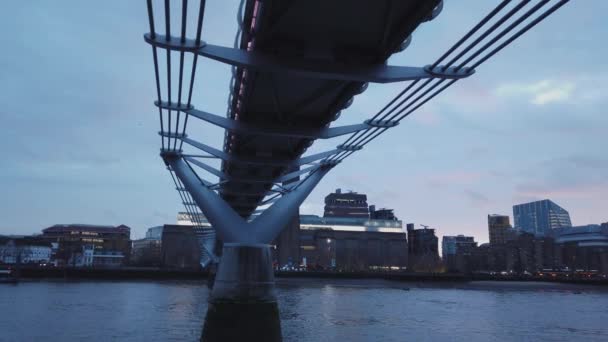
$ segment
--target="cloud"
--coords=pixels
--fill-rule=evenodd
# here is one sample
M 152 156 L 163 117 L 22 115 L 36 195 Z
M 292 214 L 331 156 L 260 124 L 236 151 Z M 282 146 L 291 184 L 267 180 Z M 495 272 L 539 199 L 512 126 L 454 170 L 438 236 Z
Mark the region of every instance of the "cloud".
M 437 112 L 433 110 L 427 108 L 426 110 L 422 109 L 420 113 L 415 113 L 413 114 L 417 114 L 412 116 L 413 120 L 423 125 L 430 126 L 435 126 L 441 123 L 441 119 Z
M 576 199 L 580 199 L 588 201 L 592 201 L 603 197 L 608 191 L 608 182 L 596 181 L 598 182 L 588 182 L 581 184 L 574 183 L 568 184 L 558 184 L 526 183 L 516 186 L 515 199 L 524 202 L 546 199 L 546 198 L 555 199 L 561 199 L 570 201 Z
M 308 202 L 304 202 L 300 207 L 300 214 L 306 215 L 307 214 L 312 214 L 321 215 L 323 214 L 324 206 L 323 204 L 319 203 Z
M 486 196 L 476 191 L 470 190 L 465 190 L 465 194 L 470 201 L 475 205 L 486 205 L 490 203 L 492 201 Z
M 580 168 L 588 169 L 608 171 L 608 158 L 599 158 L 597 157 L 579 154 L 575 154 L 564 157 L 545 160 L 540 162 L 540 165 L 544 167 L 557 168 L 564 168 L 568 167 L 582 169 Z
M 591 200 L 604 197 L 608 190 L 608 159 L 582 155 L 570 155 L 564 157 L 549 159 L 538 162 L 534 167 L 521 171 L 521 180 L 515 188 L 515 199 L 534 200 L 547 198 Z
M 437 173 L 439 174 L 430 175 L 427 180 L 428 185 L 434 187 L 440 187 L 452 185 L 457 184 L 471 184 L 476 182 L 481 179 L 485 175 L 479 172 L 461 171 L 451 171 L 453 172 Z
M 513 97 L 524 96 L 533 104 L 542 106 L 553 103 L 565 102 L 571 99 L 575 90 L 577 88 L 575 83 L 571 81 L 560 81 L 547 79 L 549 80 L 543 80 L 532 83 L 509 83 L 501 85 L 495 90 L 495 94 L 500 97 Z

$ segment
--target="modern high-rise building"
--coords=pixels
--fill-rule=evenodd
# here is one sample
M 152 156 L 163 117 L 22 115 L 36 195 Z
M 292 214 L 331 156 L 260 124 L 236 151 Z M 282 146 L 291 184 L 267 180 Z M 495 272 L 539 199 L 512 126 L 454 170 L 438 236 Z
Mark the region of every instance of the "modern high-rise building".
M 477 246 L 477 242 L 474 241 L 474 237 L 461 235 L 456 236 L 443 236 L 442 243 L 442 256 L 444 263 L 449 271 L 467 272 L 474 250 Z
M 438 239 L 435 234 L 435 230 L 427 228 L 419 229 L 414 229 L 414 224 L 407 224 L 407 237 L 409 242 L 408 247 L 408 251 L 409 255 L 413 256 L 434 255 L 438 257 Z
M 488 215 L 488 225 L 489 239 L 490 245 L 496 246 L 497 245 L 504 245 L 506 242 L 515 238 L 515 232 L 511 226 L 509 216 L 493 214 L 494 215 Z
M 341 189 L 337 189 L 336 192 L 328 194 L 325 198 L 324 217 L 347 217 L 369 219 L 369 210 L 367 200 L 367 196 L 364 194 L 360 194 L 353 192 L 342 193 Z
M 516 229 L 539 236 L 544 236 L 552 229 L 569 227 L 573 226 L 568 212 L 550 200 L 546 199 L 545 200 L 537 201 L 513 206 L 513 213 Z
M 407 224 L 408 254 L 408 267 L 411 271 L 432 272 L 439 271 L 441 264 L 438 252 L 438 239 L 435 234 L 435 230 L 426 227 L 423 229 L 414 229 L 414 224 Z
M 457 236 L 443 236 L 442 241 L 442 258 L 445 260 L 451 256 L 455 255 L 460 251 L 464 251 L 469 250 L 477 245 L 477 242 L 474 241 L 474 237 L 470 236 L 459 235 Z

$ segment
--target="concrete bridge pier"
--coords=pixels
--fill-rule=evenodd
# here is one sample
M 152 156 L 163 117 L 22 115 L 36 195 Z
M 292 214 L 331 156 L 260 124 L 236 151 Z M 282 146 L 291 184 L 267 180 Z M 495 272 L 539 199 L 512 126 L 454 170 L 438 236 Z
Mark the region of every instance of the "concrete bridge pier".
M 209 299 L 209 305 L 202 334 L 201 341 L 249 341 L 253 340 L 268 341 L 282 341 L 278 306 L 275 291 L 270 245 L 262 244 L 250 244 L 228 243 L 223 246 L 223 253 Z
M 215 302 L 232 301 L 242 301 L 271 302 L 276 300 L 274 285 L 274 273 L 272 267 L 272 258 L 269 244 L 251 244 L 225 243 L 223 249 L 223 254 L 220 262 L 211 294 L 211 300 Z

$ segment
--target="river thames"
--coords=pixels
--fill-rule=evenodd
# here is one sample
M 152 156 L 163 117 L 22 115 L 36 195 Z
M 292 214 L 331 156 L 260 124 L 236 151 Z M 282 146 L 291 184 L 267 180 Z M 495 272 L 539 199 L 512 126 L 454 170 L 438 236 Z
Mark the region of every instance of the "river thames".
M 608 288 L 562 284 L 481 282 L 450 284 L 423 284 L 367 280 L 279 279 L 277 292 L 280 304 L 281 324 L 284 341 L 471 341 L 575 341 L 608 341 Z M 202 326 L 207 307 L 206 300 L 209 292 L 203 281 L 126 282 L 58 281 L 31 281 L 13 285 L 0 285 L 0 341 L 196 341 L 200 338 Z

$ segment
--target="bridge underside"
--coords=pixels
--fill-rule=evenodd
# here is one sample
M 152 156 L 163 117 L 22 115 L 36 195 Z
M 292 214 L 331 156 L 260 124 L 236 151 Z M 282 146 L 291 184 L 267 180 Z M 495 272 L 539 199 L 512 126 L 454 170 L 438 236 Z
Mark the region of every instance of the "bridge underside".
M 438 1 L 418 0 L 389 0 L 385 1 L 347 0 L 330 1 L 322 0 L 307 1 L 266 1 L 262 2 L 248 1 L 245 10 L 240 46 L 242 50 L 257 51 L 285 60 L 299 60 L 330 65 L 342 65 L 360 68 L 383 64 L 392 53 L 396 52 L 408 37 L 424 19 L 428 18 Z M 338 117 L 341 110 L 349 106 L 354 96 L 366 89 L 367 83 L 304 76 L 288 73 L 280 73 L 250 70 L 240 68 L 236 71 L 229 116 L 235 120 L 260 127 L 280 128 L 291 127 L 317 131 L 327 126 Z M 254 159 L 260 163 L 248 164 L 236 161 L 223 161 L 222 170 L 229 178 L 219 189 L 220 196 L 243 217 L 251 215 L 271 189 L 276 178 L 287 171 L 299 168 L 294 163 L 315 140 L 300 137 L 274 136 L 227 132 L 223 151 L 237 157 Z

